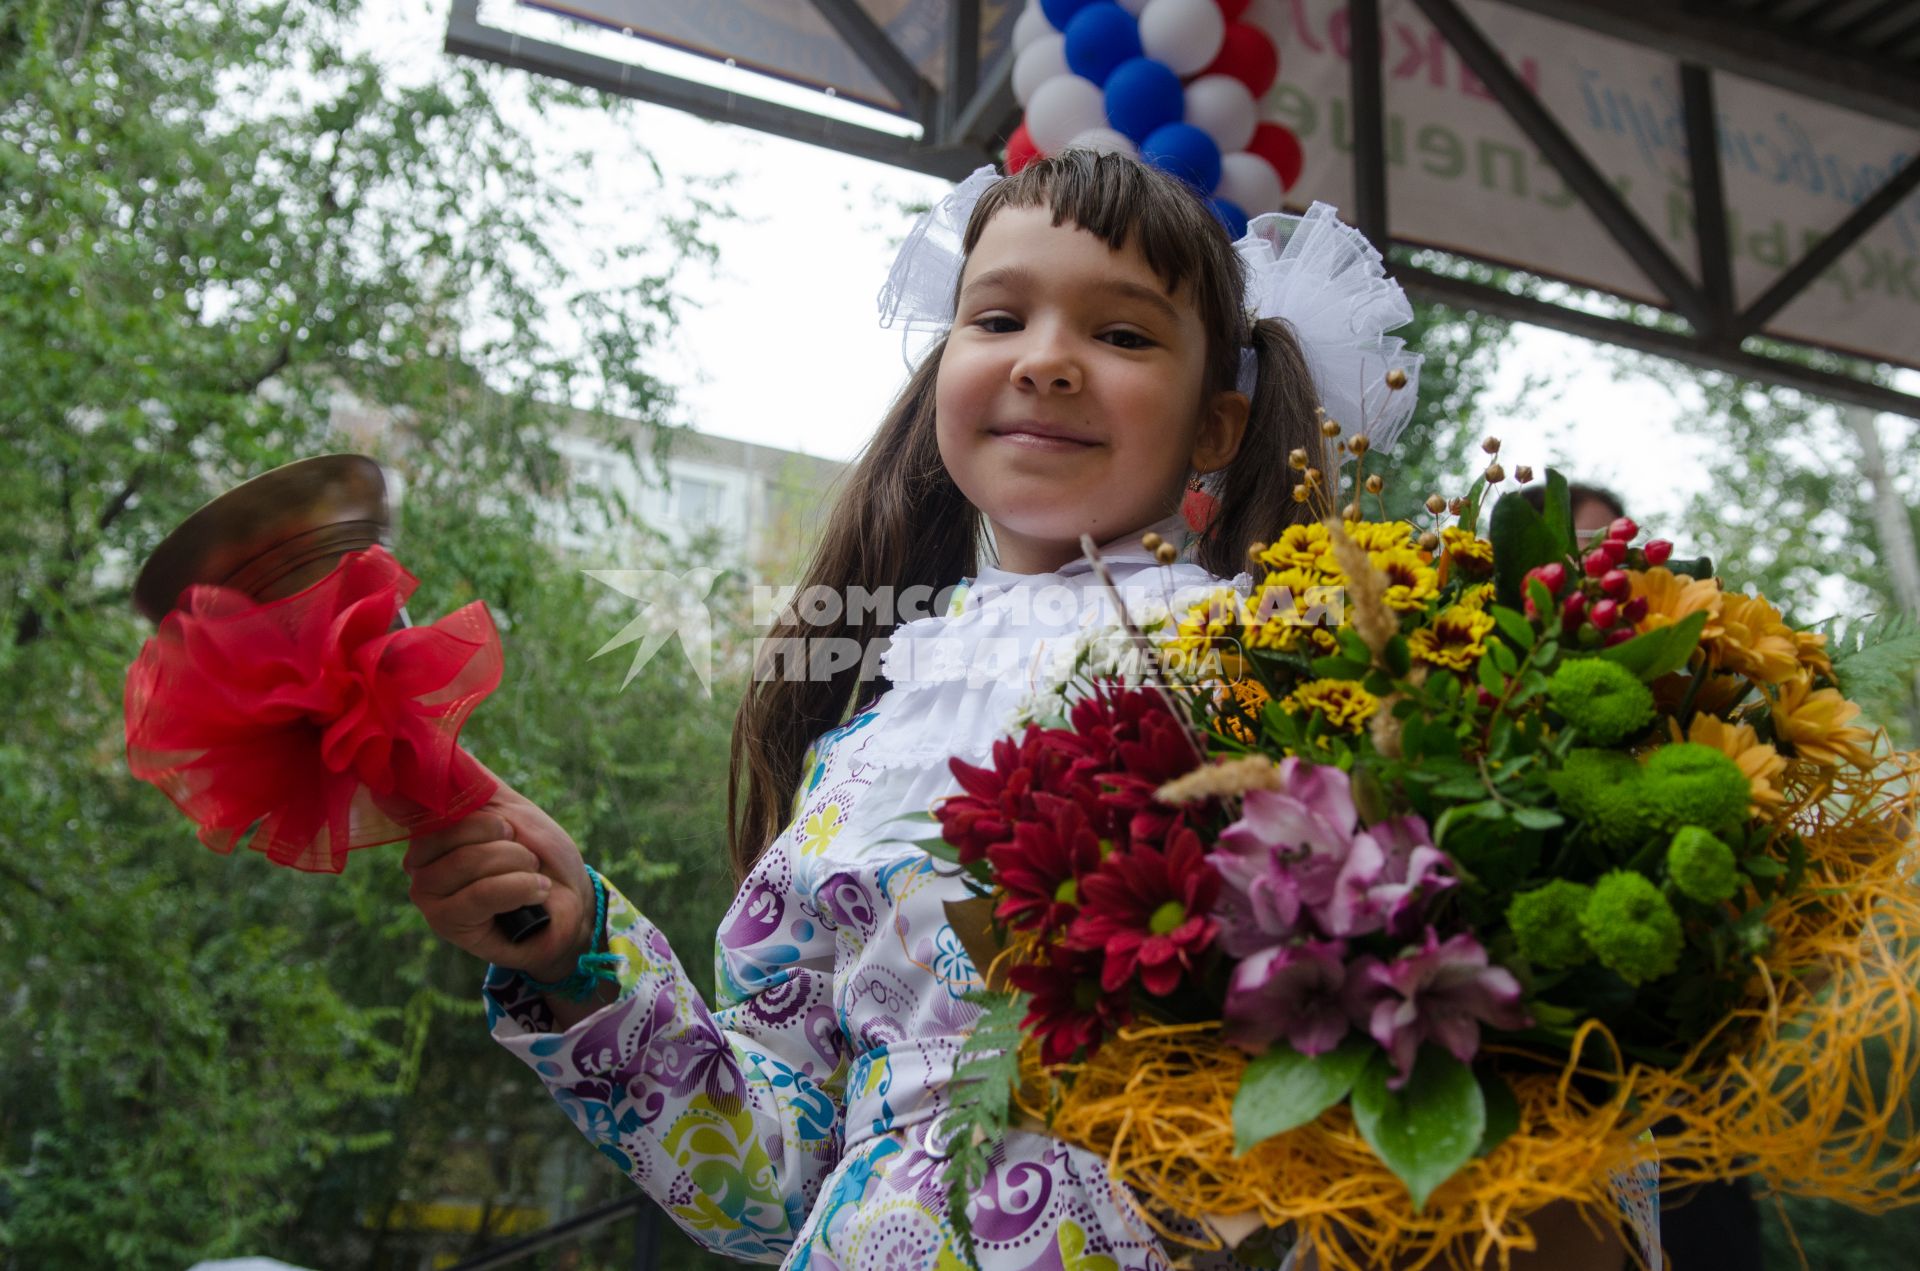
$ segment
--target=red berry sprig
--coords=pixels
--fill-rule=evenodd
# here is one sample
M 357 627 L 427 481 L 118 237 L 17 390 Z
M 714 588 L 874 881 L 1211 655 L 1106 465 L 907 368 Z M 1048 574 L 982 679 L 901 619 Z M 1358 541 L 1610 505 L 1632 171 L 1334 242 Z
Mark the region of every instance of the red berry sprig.
M 1608 524 L 1603 537 L 1577 558 L 1577 569 L 1570 569 L 1567 562 L 1556 561 L 1530 569 L 1521 583 L 1528 618 L 1538 618 L 1529 583 L 1537 578 L 1556 602 L 1565 631 L 1585 644 L 1611 647 L 1633 638 L 1648 609 L 1646 598 L 1633 596 L 1629 569 L 1659 567 L 1672 557 L 1673 544 L 1666 540 L 1652 540 L 1638 548 L 1631 546 L 1640 529 L 1632 519 L 1623 516 Z

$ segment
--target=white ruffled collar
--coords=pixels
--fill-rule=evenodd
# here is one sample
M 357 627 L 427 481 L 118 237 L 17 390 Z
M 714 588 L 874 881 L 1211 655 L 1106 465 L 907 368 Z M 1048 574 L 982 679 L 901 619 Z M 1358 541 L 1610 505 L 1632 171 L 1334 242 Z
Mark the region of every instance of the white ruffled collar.
M 895 628 L 879 667 L 892 686 L 870 708 L 874 717 L 859 730 L 855 766 L 886 770 L 886 796 L 876 788 L 868 797 L 890 806 L 882 813 L 923 810 L 956 787 L 947 762 L 953 756 L 977 765 L 987 762 L 994 741 L 1013 732 L 1015 719 L 1037 689 L 1049 687 L 1058 660 L 1086 632 L 1115 625 L 1118 612 L 1084 557 L 1048 573 L 1026 574 L 985 566 L 957 592 L 946 614 L 912 620 Z M 1191 602 L 1221 582 L 1190 559 L 1163 566 L 1140 544 L 1145 529 L 1100 546 L 1100 555 L 1129 610 Z M 1187 553 L 1193 540 L 1183 518 L 1175 516 L 1149 528 Z

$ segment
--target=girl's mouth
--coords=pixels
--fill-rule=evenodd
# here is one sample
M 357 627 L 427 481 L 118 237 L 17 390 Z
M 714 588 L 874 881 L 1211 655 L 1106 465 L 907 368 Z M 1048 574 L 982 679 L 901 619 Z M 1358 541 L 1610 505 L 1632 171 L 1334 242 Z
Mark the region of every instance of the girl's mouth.
M 1069 452 L 1091 448 L 1100 443 L 1079 437 L 1060 427 L 1025 421 L 991 429 L 989 434 L 994 438 L 1030 449 L 1051 452 Z

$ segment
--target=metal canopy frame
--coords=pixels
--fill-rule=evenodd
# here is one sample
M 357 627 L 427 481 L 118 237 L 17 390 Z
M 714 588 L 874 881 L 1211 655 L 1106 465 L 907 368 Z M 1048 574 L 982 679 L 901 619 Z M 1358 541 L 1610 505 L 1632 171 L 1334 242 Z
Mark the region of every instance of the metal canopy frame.
M 945 92 L 932 85 L 854 0 L 807 0 L 878 81 L 903 104 L 903 115 L 920 126 L 918 139 L 752 97 L 485 25 L 479 19 L 479 0 L 454 0 L 445 40 L 446 51 L 563 79 L 583 86 L 672 107 L 712 121 L 731 123 L 958 182 L 982 164 L 995 162 L 1007 136 L 1018 126 L 1022 113 L 1012 94 L 1012 55 L 1010 50 L 982 73 L 978 56 L 981 27 L 980 0 L 949 0 Z
M 1684 320 L 1687 330 L 1610 317 L 1400 263 L 1394 275 L 1417 295 L 1878 410 L 1920 418 L 1920 396 L 1747 348 L 1748 342 L 1920 184 L 1920 155 L 1910 161 L 1744 308 L 1735 304 L 1722 172 L 1714 121 L 1714 73 L 1724 71 L 1920 130 L 1920 0 L 1852 0 L 1820 16 L 1821 31 L 1811 33 L 1764 20 L 1772 9 L 1791 18 L 1802 0 L 1703 0 L 1683 7 L 1668 0 L 1500 0 L 1507 5 L 1678 55 L 1699 257 L 1699 281 L 1671 254 L 1525 84 L 1456 0 L 1413 0 L 1419 9 L 1663 298 L 1659 305 Z M 995 160 L 1022 116 L 1011 89 L 1012 50 L 983 69 L 979 57 L 980 0 L 950 0 L 945 90 L 930 83 L 855 0 L 807 0 L 921 129 L 918 138 L 831 118 L 486 26 L 479 19 L 479 0 L 454 0 L 445 49 L 955 181 Z M 1349 0 L 1355 223 L 1380 249 L 1425 247 L 1390 235 L 1379 0 Z

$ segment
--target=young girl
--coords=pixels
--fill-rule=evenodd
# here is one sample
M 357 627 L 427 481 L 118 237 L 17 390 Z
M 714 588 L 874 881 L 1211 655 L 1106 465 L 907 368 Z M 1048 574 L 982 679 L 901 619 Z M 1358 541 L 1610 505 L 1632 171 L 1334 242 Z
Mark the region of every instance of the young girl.
M 491 963 L 484 989 L 493 1036 L 531 1067 L 581 1131 L 701 1243 L 736 1257 L 799 1269 L 964 1267 L 945 1205 L 943 1112 L 955 1058 L 979 1011 L 962 997 L 981 982 L 942 907 L 969 894 L 952 872 L 886 827 L 957 790 L 947 759 L 983 764 L 1027 688 L 1025 671 L 1088 622 L 1112 616 L 1077 541 L 1090 533 L 1120 587 L 1188 588 L 1237 574 L 1251 542 L 1276 539 L 1292 515 L 1287 451 L 1317 440 L 1316 396 L 1303 354 L 1283 323 L 1247 319 L 1241 262 L 1213 214 L 1178 183 L 1128 158 L 1070 151 L 989 186 L 966 222 L 952 329 L 922 361 L 848 480 L 803 587 L 936 592 L 964 578 L 945 613 L 898 623 L 895 609 L 850 605 L 824 627 L 789 618 L 772 636 L 891 641 L 881 665 L 887 691 L 862 698 L 859 662 L 818 680 L 765 674 L 751 685 L 734 728 L 728 837 L 740 889 L 717 935 L 717 1010 L 710 1011 L 663 937 L 630 900 L 587 868 L 571 838 L 540 810 L 505 788 L 489 810 L 409 848 L 412 897 L 436 933 Z M 1044 1135 L 1013 1132 L 970 1202 L 969 1217 L 983 1270 L 1169 1268 L 1169 1254 L 1115 1193 L 1097 1156 Z M 494 931 L 491 914 L 542 902 L 554 920 L 538 939 L 511 946 Z M 1190 480 L 1207 473 L 1218 502 L 1202 533 L 1190 533 L 1179 509 Z M 1176 563 L 1161 566 L 1140 541 L 1151 530 L 1179 549 Z M 1251 347 L 1254 392 L 1237 391 Z M 982 530 L 991 532 L 994 562 L 980 560 Z

